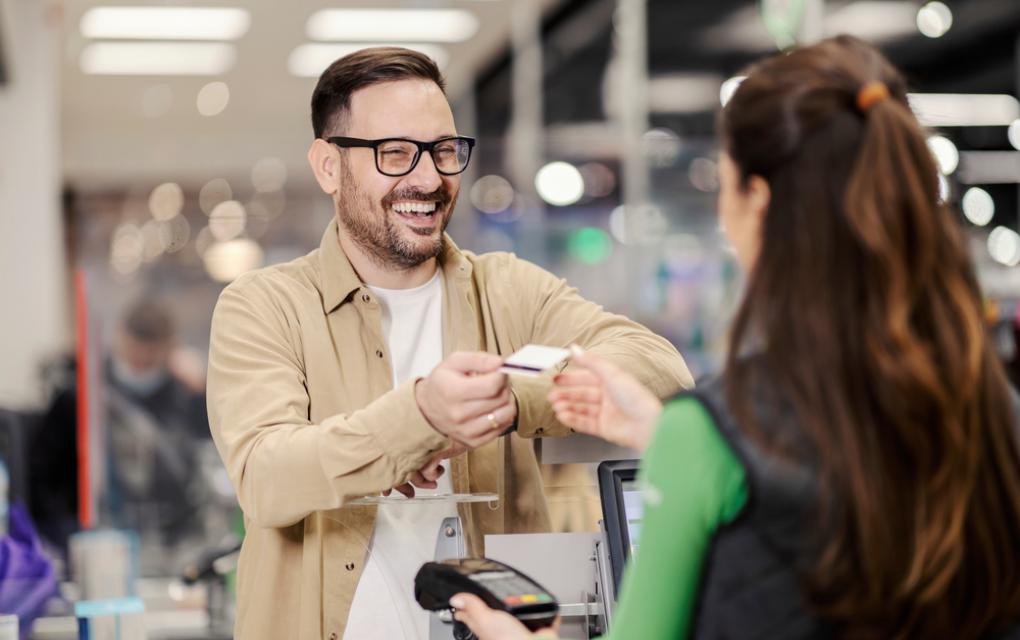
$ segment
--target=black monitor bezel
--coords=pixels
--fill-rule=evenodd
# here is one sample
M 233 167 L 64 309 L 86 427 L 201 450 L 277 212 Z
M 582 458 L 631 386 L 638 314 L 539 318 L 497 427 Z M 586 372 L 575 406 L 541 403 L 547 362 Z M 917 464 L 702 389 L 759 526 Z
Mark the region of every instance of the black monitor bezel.
M 606 533 L 607 551 L 612 573 L 614 590 L 613 597 L 617 599 L 631 543 L 624 509 L 623 494 L 623 483 L 636 480 L 639 466 L 639 459 L 602 461 L 597 469 L 600 496 L 603 513 L 603 526 Z

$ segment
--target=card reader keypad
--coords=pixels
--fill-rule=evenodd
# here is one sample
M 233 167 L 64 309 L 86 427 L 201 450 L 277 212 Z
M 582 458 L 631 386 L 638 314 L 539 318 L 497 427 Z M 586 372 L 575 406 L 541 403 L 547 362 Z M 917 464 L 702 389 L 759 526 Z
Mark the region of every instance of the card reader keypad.
M 510 606 L 552 602 L 552 598 L 549 594 L 536 590 L 536 584 L 515 575 L 511 577 L 497 577 L 477 579 L 494 595 Z

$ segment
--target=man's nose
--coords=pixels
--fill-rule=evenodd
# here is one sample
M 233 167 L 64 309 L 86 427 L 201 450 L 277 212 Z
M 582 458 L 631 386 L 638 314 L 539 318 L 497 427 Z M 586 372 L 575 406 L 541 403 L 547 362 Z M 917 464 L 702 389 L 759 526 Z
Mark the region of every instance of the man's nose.
M 423 151 L 415 168 L 407 175 L 405 179 L 408 185 L 419 188 L 426 193 L 431 193 L 438 189 L 442 182 L 442 176 L 437 169 L 431 153 L 427 151 Z

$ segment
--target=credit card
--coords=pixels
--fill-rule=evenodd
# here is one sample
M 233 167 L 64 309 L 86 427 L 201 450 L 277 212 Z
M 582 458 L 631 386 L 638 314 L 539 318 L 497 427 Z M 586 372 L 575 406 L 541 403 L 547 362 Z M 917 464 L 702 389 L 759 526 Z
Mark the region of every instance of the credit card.
M 554 368 L 570 357 L 570 351 L 566 349 L 539 345 L 529 344 L 507 357 L 499 371 L 511 374 L 529 376 L 537 376 L 549 370 Z

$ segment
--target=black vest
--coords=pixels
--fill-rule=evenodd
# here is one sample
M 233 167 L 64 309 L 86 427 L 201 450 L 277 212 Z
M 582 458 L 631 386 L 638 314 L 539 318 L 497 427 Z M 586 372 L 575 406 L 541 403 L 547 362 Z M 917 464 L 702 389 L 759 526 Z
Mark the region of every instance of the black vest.
M 692 639 L 703 640 L 779 639 L 796 640 L 837 637 L 837 629 L 816 616 L 806 603 L 799 576 L 802 563 L 814 559 L 812 549 L 818 473 L 813 463 L 793 463 L 768 454 L 739 430 L 726 404 L 723 378 L 703 380 L 692 394 L 707 408 L 717 428 L 745 467 L 748 501 L 739 516 L 714 534 L 706 560 Z M 767 375 L 752 375 L 748 381 L 749 400 L 761 428 L 796 460 L 814 460 L 802 430 L 798 427 L 791 406 L 776 392 Z M 1020 640 L 1020 624 L 999 637 L 1005 640 Z

